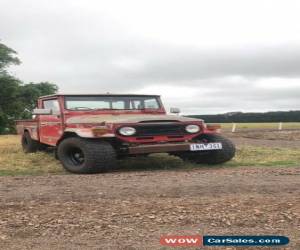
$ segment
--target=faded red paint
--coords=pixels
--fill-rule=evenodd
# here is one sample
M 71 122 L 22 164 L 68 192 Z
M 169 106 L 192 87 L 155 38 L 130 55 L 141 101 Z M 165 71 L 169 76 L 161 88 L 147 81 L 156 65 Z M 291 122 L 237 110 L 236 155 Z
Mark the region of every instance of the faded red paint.
M 32 137 L 47 145 L 56 146 L 59 141 L 66 132 L 75 132 L 79 137 L 94 138 L 103 138 L 112 137 L 131 144 L 157 143 L 178 142 L 186 142 L 190 141 L 195 137 L 205 133 L 217 133 L 210 126 L 208 130 L 202 120 L 183 117 L 166 115 L 166 112 L 159 98 L 161 108 L 156 110 L 136 110 L 132 111 L 122 110 L 113 110 L 73 111 L 65 109 L 64 100 L 64 95 L 55 95 L 51 96 L 41 97 L 38 101 L 37 108 L 43 108 L 43 102 L 47 100 L 58 99 L 60 110 L 60 114 L 56 115 L 38 115 L 32 120 L 22 120 L 16 121 L 18 133 L 22 134 L 25 130 L 29 131 Z M 187 134 L 177 138 L 165 135 L 153 136 L 144 139 L 133 136 L 122 136 L 115 131 L 120 127 L 126 125 L 131 126 L 134 124 L 139 124 L 140 119 L 148 121 L 154 120 L 159 124 L 159 120 L 168 120 L 173 119 L 174 123 L 187 124 L 197 124 L 202 128 L 197 134 Z M 99 129 L 101 126 L 101 133 Z

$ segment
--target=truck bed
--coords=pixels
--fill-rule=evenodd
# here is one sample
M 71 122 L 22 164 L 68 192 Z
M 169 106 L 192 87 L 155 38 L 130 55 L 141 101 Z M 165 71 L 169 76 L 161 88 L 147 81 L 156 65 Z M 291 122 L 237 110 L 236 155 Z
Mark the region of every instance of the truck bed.
M 33 139 L 38 140 L 38 121 L 34 119 L 29 119 L 31 120 L 16 120 L 16 127 L 17 133 L 22 135 L 26 129 L 29 132 L 32 138 Z

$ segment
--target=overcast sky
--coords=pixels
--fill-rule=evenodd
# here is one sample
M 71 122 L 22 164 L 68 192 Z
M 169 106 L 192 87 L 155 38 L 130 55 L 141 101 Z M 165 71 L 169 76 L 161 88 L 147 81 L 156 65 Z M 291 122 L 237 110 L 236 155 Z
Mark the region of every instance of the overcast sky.
M 105 0 L 0 0 L 0 41 L 17 51 L 22 62 L 20 66 L 11 68 L 12 72 L 23 81 L 30 82 L 49 81 L 58 84 L 60 92 L 83 93 L 130 93 L 161 94 L 166 107 L 180 107 L 185 114 L 200 114 L 242 111 L 293 110 L 300 108 L 300 1 L 282 0 L 236 0 L 217 1 L 213 0 L 146 0 Z

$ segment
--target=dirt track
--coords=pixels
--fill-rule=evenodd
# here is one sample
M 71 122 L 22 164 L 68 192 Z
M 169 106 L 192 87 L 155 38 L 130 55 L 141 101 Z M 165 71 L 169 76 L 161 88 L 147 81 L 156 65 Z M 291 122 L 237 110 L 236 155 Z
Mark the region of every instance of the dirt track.
M 0 249 L 127 249 L 159 249 L 159 235 L 174 233 L 183 234 L 192 233 L 241 235 L 246 234 L 282 234 L 290 237 L 292 241 L 288 249 L 300 249 L 300 191 L 299 187 L 300 175 L 300 168 L 256 168 L 206 169 L 202 168 L 195 170 L 113 173 L 102 175 L 79 176 L 73 175 L 35 177 L 2 177 L 0 188 L 1 201 L 0 206 Z

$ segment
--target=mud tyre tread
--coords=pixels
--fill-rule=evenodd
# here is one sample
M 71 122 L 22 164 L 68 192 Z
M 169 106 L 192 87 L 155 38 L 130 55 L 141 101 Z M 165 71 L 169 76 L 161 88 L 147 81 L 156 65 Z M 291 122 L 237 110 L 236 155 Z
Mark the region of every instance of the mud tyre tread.
M 65 169 L 70 172 L 80 174 L 86 174 L 106 172 L 115 169 L 116 165 L 116 154 L 114 149 L 110 143 L 103 141 L 96 141 L 92 139 L 87 139 L 72 137 L 64 140 L 58 145 L 57 152 L 57 156 L 60 161 Z M 84 162 L 77 165 L 70 159 L 69 152 L 72 148 L 79 148 L 82 152 L 84 156 Z

